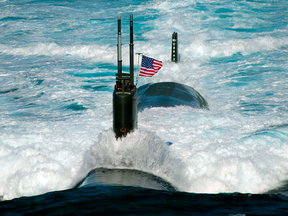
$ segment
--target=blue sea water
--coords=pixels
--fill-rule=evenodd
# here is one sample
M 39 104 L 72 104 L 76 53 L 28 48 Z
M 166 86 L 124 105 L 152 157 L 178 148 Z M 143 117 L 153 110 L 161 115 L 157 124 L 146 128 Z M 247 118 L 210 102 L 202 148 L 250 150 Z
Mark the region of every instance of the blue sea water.
M 288 80 L 288 5 L 286 0 L 188 0 L 184 1 L 166 0 L 143 1 L 115 0 L 80 1 L 0 0 L 0 198 L 0 212 L 7 214 L 64 214 L 73 213 L 150 214 L 233 214 L 287 214 L 288 146 Z M 129 23 L 130 13 L 134 15 L 134 50 L 163 61 L 163 68 L 152 78 L 139 78 L 139 86 L 151 82 L 171 81 L 186 84 L 196 89 L 208 102 L 210 110 L 200 110 L 185 106 L 145 109 L 138 114 L 138 129 L 121 140 L 115 140 L 112 129 L 112 95 L 117 67 L 117 14 L 122 16 L 123 71 L 129 71 Z M 177 187 L 179 192 L 167 192 L 127 187 L 111 187 L 70 189 L 91 170 L 98 167 L 119 168 L 132 168 L 151 173 L 164 179 Z M 170 62 L 171 48 L 171 36 L 174 31 L 178 32 L 181 61 L 176 64 Z M 62 197 L 64 201 L 54 204 Z M 138 60 L 135 56 L 135 69 Z

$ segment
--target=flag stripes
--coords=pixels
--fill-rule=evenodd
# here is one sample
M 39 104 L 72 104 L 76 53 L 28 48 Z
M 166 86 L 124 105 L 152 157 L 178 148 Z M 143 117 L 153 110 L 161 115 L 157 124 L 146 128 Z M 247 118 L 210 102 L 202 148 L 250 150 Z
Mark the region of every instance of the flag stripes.
M 154 75 L 161 69 L 162 65 L 162 61 L 157 60 L 143 55 L 142 57 L 142 61 L 140 71 L 139 76 L 148 77 L 152 77 Z

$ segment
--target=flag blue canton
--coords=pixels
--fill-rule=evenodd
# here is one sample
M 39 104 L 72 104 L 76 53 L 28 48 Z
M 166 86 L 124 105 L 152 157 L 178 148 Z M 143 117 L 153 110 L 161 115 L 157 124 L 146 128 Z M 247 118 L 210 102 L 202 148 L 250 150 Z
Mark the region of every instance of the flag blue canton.
M 142 57 L 142 61 L 140 71 L 139 76 L 150 77 L 151 77 L 157 73 L 160 69 L 162 66 L 162 61 L 157 60 L 152 58 L 147 57 L 143 55 Z
M 154 59 L 147 57 L 143 55 L 142 60 L 142 65 L 141 66 L 146 68 L 153 69 L 153 61 Z

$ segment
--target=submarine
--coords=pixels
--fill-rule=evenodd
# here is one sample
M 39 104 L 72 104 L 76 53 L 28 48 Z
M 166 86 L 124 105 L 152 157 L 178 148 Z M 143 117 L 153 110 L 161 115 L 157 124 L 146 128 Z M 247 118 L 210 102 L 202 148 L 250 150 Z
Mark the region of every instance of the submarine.
M 142 111 L 146 108 L 157 107 L 172 107 L 182 105 L 200 109 L 209 109 L 207 101 L 201 96 L 201 94 L 191 87 L 180 83 L 172 82 L 149 83 L 137 88 L 134 84 L 134 55 L 133 32 L 133 15 L 130 15 L 130 42 L 129 46 L 130 56 L 130 73 L 123 73 L 122 70 L 121 37 L 121 18 L 119 14 L 118 19 L 118 35 L 117 56 L 118 72 L 116 75 L 116 82 L 113 94 L 113 129 L 117 139 L 125 136 L 137 128 L 138 121 L 137 116 L 138 111 Z M 172 35 L 171 61 L 176 63 L 179 61 L 178 46 L 178 35 L 175 31 Z
M 129 133 L 130 133 L 137 128 L 138 120 L 137 121 L 138 112 L 140 112 L 147 108 L 156 107 L 172 107 L 182 105 L 200 109 L 209 109 L 208 104 L 201 94 L 191 87 L 186 85 L 174 82 L 169 82 L 149 83 L 137 88 L 134 84 L 134 56 L 133 33 L 133 15 L 130 15 L 130 42 L 129 46 L 130 52 L 130 73 L 122 72 L 121 38 L 121 18 L 119 14 L 118 19 L 118 34 L 117 57 L 118 70 L 116 74 L 116 81 L 113 93 L 113 129 L 116 139 L 125 137 Z M 177 188 L 164 179 L 153 174 L 138 170 L 126 168 L 111 168 L 99 167 L 90 171 L 81 181 L 76 184 L 74 188 L 90 186 L 130 186 L 158 190 L 173 191 L 177 191 Z M 172 36 L 172 42 L 171 61 L 176 63 L 179 61 L 178 54 L 178 41 L 177 34 L 175 31 Z

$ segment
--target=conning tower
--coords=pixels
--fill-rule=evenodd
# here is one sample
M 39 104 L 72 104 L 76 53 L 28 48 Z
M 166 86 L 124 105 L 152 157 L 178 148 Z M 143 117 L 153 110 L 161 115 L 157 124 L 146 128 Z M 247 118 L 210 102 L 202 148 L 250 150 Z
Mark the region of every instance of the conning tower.
M 130 18 L 130 46 L 129 44 L 130 52 L 130 73 L 122 73 L 122 65 L 121 42 L 121 18 L 119 14 L 118 19 L 118 41 L 117 50 L 118 72 L 116 75 L 116 81 L 115 88 L 113 94 L 113 129 L 115 133 L 116 138 L 120 137 L 125 136 L 130 132 L 137 128 L 138 119 L 137 118 L 137 89 L 134 83 L 134 56 L 133 33 L 133 16 L 131 13 Z

